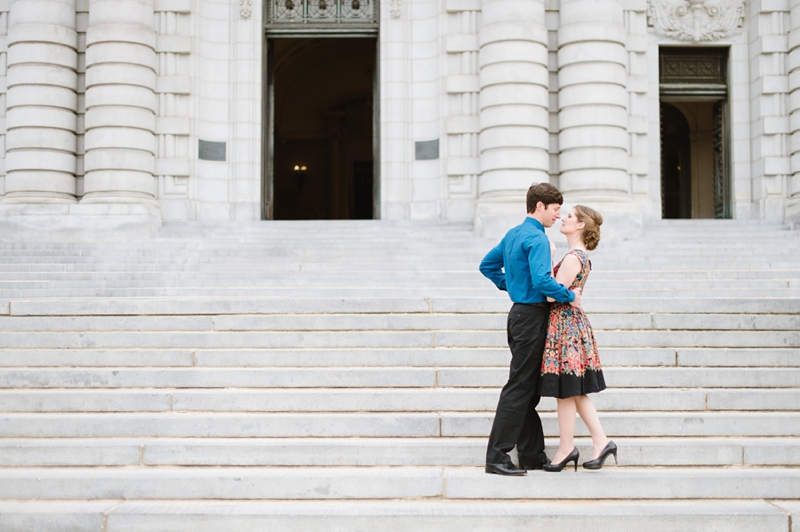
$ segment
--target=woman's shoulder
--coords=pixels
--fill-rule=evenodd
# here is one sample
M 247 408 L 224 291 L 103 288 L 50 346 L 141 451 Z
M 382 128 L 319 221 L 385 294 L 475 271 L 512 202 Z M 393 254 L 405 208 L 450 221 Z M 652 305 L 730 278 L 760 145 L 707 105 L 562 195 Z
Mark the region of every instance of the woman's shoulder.
M 582 268 L 591 269 L 591 262 L 588 255 L 587 251 L 580 249 L 574 249 L 570 250 L 567 256 L 571 256 L 570 255 L 580 262 Z

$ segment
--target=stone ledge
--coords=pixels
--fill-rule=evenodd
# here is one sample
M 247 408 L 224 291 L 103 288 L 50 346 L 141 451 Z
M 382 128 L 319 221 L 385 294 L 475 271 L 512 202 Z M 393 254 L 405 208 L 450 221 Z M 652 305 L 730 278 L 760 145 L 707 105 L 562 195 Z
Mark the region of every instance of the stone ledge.
M 93 241 L 122 241 L 138 238 L 148 238 L 154 235 L 161 226 L 161 217 L 159 207 L 141 204 L 88 204 L 54 205 L 5 204 L 0 206 L 0 234 L 4 241 L 50 241 L 54 240 L 86 242 Z

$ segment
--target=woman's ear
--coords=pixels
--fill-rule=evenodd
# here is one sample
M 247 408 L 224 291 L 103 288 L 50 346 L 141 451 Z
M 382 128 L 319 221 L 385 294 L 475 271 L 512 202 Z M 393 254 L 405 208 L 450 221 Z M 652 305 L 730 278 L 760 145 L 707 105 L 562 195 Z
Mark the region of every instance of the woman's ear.
M 580 230 L 584 229 L 586 224 L 584 222 L 580 222 L 580 220 L 576 225 L 577 229 L 581 229 Z

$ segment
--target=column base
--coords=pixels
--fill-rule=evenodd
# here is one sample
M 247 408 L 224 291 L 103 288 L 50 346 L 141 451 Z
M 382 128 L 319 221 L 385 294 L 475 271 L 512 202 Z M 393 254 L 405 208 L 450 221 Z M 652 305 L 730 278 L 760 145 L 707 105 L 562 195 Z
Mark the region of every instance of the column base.
M 475 210 L 474 221 L 474 231 L 477 236 L 500 239 L 512 228 L 522 223 L 527 215 L 525 193 L 523 192 L 516 197 L 506 199 L 502 198 L 494 198 L 483 200 L 478 200 Z
M 54 192 L 9 192 L 3 196 L 0 203 L 7 204 L 42 204 L 47 205 L 62 204 L 76 204 L 77 200 L 74 195 Z
M 151 238 L 161 227 L 160 209 L 149 205 L 125 204 L 105 204 L 41 205 L 0 204 L 0 233 L 6 241 L 67 241 L 76 242 L 123 241 L 139 238 Z
M 800 198 L 791 198 L 786 201 L 785 208 L 785 222 L 792 224 L 793 228 L 797 228 L 800 227 Z
M 562 216 L 566 215 L 576 204 L 588 206 L 598 211 L 603 217 L 603 223 L 601 227 L 601 247 L 603 241 L 607 242 L 625 240 L 635 238 L 642 234 L 643 222 L 643 215 L 640 205 L 631 200 L 612 198 L 595 199 L 579 198 L 565 194 L 565 202 L 562 208 Z M 556 226 L 561 227 L 557 222 Z

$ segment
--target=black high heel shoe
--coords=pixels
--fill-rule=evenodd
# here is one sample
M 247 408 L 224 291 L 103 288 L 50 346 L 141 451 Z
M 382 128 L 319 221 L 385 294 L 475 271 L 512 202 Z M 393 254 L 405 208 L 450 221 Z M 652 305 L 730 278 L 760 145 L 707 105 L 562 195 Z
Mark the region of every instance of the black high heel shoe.
M 609 442 L 597 458 L 583 463 L 583 468 L 587 469 L 596 470 L 601 469 L 603 465 L 605 460 L 609 455 L 613 454 L 615 460 L 615 464 L 618 464 L 617 455 L 617 446 L 613 441 L 609 441 Z
M 541 467 L 544 471 L 553 472 L 559 472 L 563 470 L 569 462 L 574 462 L 575 471 L 577 472 L 578 461 L 579 457 L 579 451 L 574 447 L 570 454 L 563 460 L 559 463 L 555 464 L 545 464 Z

